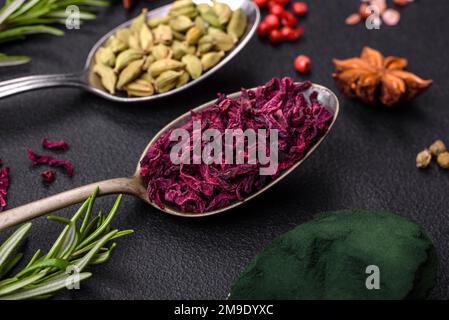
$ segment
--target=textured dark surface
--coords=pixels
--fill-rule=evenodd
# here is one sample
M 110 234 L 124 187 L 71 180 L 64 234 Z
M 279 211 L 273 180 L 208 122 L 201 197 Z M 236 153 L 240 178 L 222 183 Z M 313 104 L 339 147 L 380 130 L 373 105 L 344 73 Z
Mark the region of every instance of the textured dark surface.
M 433 165 L 428 171 L 418 171 L 414 164 L 415 154 L 437 138 L 449 139 L 448 81 L 447 38 L 444 33 L 449 29 L 447 14 L 449 3 L 445 0 L 420 1 L 404 9 L 400 25 L 370 32 L 362 26 L 348 27 L 343 24 L 345 17 L 356 9 L 358 0 L 310 0 L 310 14 L 304 23 L 307 29 L 304 39 L 297 43 L 288 43 L 273 47 L 255 37 L 238 57 L 204 83 L 175 97 L 147 104 L 125 105 L 112 103 L 75 89 L 53 89 L 26 93 L 0 101 L 0 157 L 11 169 L 10 208 L 77 186 L 103 179 L 128 175 L 133 172 L 138 158 L 150 138 L 165 124 L 191 107 L 214 98 L 217 91 L 234 92 L 242 86 L 251 87 L 264 83 L 274 76 L 291 76 L 301 80 L 292 67 L 292 60 L 297 54 L 304 53 L 313 57 L 313 72 L 306 78 L 334 89 L 331 58 L 356 56 L 365 44 L 387 53 L 409 58 L 409 69 L 426 78 L 434 78 L 435 84 L 429 91 L 412 103 L 400 109 L 392 110 L 366 106 L 341 98 L 341 116 L 328 139 L 301 168 L 262 197 L 229 213 L 210 218 L 189 220 L 168 216 L 134 198 L 125 197 L 115 224 L 119 227 L 136 229 L 135 235 L 122 239 L 112 259 L 108 264 L 94 268 L 94 276 L 82 285 L 82 291 L 61 293 L 56 297 L 66 299 L 110 299 L 225 298 L 233 281 L 252 257 L 276 236 L 308 220 L 321 211 L 348 208 L 384 208 L 414 219 L 421 224 L 436 245 L 440 260 L 438 283 L 431 297 L 449 299 L 448 283 L 449 271 L 449 233 L 447 192 L 449 185 L 449 175 Z M 85 24 L 79 31 L 68 31 L 65 38 L 38 36 L 25 43 L 9 45 L 8 53 L 30 54 L 35 58 L 30 65 L 0 70 L 0 80 L 33 74 L 71 72 L 81 69 L 89 49 L 105 32 L 130 17 L 116 5 L 106 10 L 96 22 Z M 72 180 L 59 170 L 55 183 L 48 187 L 42 186 L 39 175 L 41 168 L 32 168 L 26 156 L 26 146 L 41 151 L 40 142 L 43 136 L 70 141 L 72 149 L 61 156 L 74 161 L 76 173 Z M 28 249 L 44 247 L 54 240 L 60 227 L 42 217 L 34 221 Z M 98 201 L 102 207 L 111 207 L 113 196 Z M 168 1 L 154 1 L 148 6 L 156 7 Z M 72 214 L 74 207 L 59 212 L 63 215 Z

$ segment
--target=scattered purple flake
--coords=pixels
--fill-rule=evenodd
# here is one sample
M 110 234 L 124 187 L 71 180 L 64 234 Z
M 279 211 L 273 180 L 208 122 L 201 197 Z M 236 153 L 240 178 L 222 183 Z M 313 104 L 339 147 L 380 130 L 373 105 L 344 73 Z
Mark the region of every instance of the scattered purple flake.
M 46 164 L 50 166 L 59 167 L 63 167 L 67 172 L 69 176 L 73 176 L 73 165 L 68 160 L 64 160 L 56 158 L 51 156 L 45 155 L 39 155 L 35 153 L 32 149 L 27 150 L 28 154 L 28 158 L 32 161 L 33 165 L 39 165 Z
M 70 147 L 68 143 L 62 140 L 58 141 L 54 141 L 47 139 L 49 138 L 44 138 L 42 141 L 42 146 L 47 149 L 61 149 L 65 151 L 69 150 Z
M 0 212 L 2 212 L 6 206 L 7 204 L 7 193 L 10 183 L 9 173 L 9 169 L 10 168 L 6 167 L 1 168 L 2 164 L 1 158 L 0 160 Z
M 41 174 L 40 174 L 42 178 L 43 182 L 48 183 L 46 184 L 51 184 L 55 179 L 55 175 L 56 175 L 55 171 L 51 170 L 48 170 L 41 172 Z

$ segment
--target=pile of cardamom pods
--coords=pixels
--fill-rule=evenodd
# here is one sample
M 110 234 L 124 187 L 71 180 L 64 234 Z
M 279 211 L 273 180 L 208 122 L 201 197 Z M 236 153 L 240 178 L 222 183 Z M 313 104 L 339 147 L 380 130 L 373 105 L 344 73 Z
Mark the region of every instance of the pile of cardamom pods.
M 102 86 L 111 94 L 122 92 L 135 97 L 150 96 L 156 93 L 163 93 L 184 85 L 192 79 L 197 79 L 205 72 L 213 67 L 225 56 L 225 52 L 232 50 L 247 28 L 247 18 L 244 12 L 240 9 L 233 11 L 227 4 L 216 2 L 211 6 L 204 4 L 195 5 L 191 0 L 178 0 L 173 3 L 167 16 L 159 16 L 147 19 L 147 12 L 145 8 L 140 15 L 134 19 L 129 28 L 124 28 L 119 30 L 107 40 L 104 46 L 99 48 L 95 55 L 95 63 L 92 71 L 100 77 Z

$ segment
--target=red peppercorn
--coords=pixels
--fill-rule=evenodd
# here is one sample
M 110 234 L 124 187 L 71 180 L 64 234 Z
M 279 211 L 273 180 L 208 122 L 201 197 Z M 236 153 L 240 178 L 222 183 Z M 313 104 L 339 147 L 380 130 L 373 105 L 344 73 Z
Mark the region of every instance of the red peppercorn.
M 268 1 L 269 0 L 253 0 L 254 3 L 260 8 L 262 8 L 266 6 Z
M 52 170 L 48 170 L 41 172 L 41 176 L 43 181 L 44 182 L 48 184 L 52 183 L 55 179 L 55 177 L 56 173 Z
M 290 2 L 290 0 L 275 0 L 273 1 L 279 4 L 284 5 Z
M 279 28 L 280 24 L 279 18 L 275 15 L 271 14 L 268 14 L 264 19 L 264 21 L 266 24 L 269 30 L 275 29 Z
M 285 11 L 282 18 L 282 24 L 285 26 L 291 27 L 295 27 L 297 25 L 298 21 L 298 20 L 291 12 L 287 11 Z
M 269 8 L 269 12 L 272 14 L 277 15 L 275 16 L 282 17 L 285 11 L 282 5 L 275 3 Z
M 283 40 L 283 36 L 280 30 L 276 29 L 274 29 L 270 31 L 269 36 L 269 40 L 273 43 L 277 43 Z
M 258 35 L 260 36 L 264 36 L 268 34 L 269 29 L 266 23 L 266 22 L 263 21 L 259 23 L 257 30 Z
M 304 55 L 300 55 L 296 57 L 294 61 L 294 66 L 297 71 L 301 73 L 307 73 L 310 71 L 311 67 L 311 60 L 308 56 Z
M 303 2 L 296 2 L 292 4 L 292 9 L 294 13 L 301 16 L 307 14 L 308 10 L 308 6 L 307 3 Z
M 302 26 L 295 28 L 288 27 L 284 27 L 281 29 L 281 33 L 283 34 L 284 39 L 289 40 L 296 40 L 300 38 L 303 35 L 304 31 L 304 27 Z

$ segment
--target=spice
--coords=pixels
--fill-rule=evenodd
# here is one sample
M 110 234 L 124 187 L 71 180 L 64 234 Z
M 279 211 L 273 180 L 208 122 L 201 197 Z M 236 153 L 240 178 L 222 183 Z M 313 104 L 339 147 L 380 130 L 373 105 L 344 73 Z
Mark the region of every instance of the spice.
M 304 55 L 300 55 L 296 57 L 294 61 L 294 66 L 297 71 L 301 73 L 307 73 L 310 71 L 311 67 L 311 60 L 308 56 Z
M 441 153 L 440 153 L 437 158 L 437 162 L 440 167 L 444 169 L 449 169 L 449 152 L 445 151 Z
M 252 0 L 261 8 L 267 6 L 268 8 L 269 14 L 265 16 L 259 24 L 257 30 L 257 34 L 261 37 L 267 36 L 271 43 L 278 43 L 282 41 L 294 41 L 300 38 L 304 33 L 304 27 L 298 25 L 298 18 L 291 12 L 293 12 L 300 16 L 304 16 L 308 11 L 308 7 L 306 3 L 302 2 L 293 2 L 290 9 L 285 7 L 289 1 L 273 0 L 268 1 Z
M 403 58 L 391 56 L 385 58 L 382 53 L 366 46 L 362 51 L 361 56 L 343 60 L 334 59 L 333 61 L 336 68 L 333 78 L 342 94 L 350 98 L 355 97 L 359 98 L 363 103 L 372 104 L 379 102 L 386 106 L 390 107 L 398 104 L 404 101 L 410 101 L 430 87 L 432 80 L 425 80 L 410 72 L 404 70 L 407 65 L 407 60 Z
M 441 153 L 445 152 L 447 150 L 445 145 L 443 141 L 439 140 L 436 140 L 429 148 L 430 153 L 435 156 L 437 156 Z
M 148 11 L 144 9 L 140 15 L 134 19 L 129 27 L 118 30 L 95 54 L 95 64 L 92 71 L 99 79 L 102 87 L 112 95 L 125 93 L 129 96 L 143 97 L 165 92 L 184 85 L 191 80 L 195 80 L 222 60 L 225 52 L 231 51 L 247 29 L 247 18 L 244 12 L 240 9 L 233 11 L 226 3 L 214 2 L 210 5 L 204 3 L 197 5 L 191 0 L 180 0 L 172 3 L 167 16 L 162 16 L 147 18 Z M 206 66 L 200 70 L 196 69 L 198 64 L 196 59 L 194 68 L 181 61 L 185 55 L 196 56 Z M 157 78 L 167 71 L 173 71 L 177 73 L 166 73 L 162 79 Z M 195 77 L 190 74 L 195 67 Z M 151 74 L 151 78 L 147 77 L 147 72 Z M 174 76 L 179 73 L 179 78 Z
M 40 155 L 35 153 L 32 149 L 28 149 L 27 151 L 28 157 L 34 166 L 35 165 L 41 165 L 45 164 L 51 166 L 61 167 L 65 169 L 65 170 L 69 176 L 73 176 L 73 165 L 68 160 L 64 160 L 60 159 L 47 155 Z
M 49 138 L 44 138 L 42 141 L 42 146 L 47 149 L 61 149 L 65 151 L 69 150 L 70 147 L 68 143 L 62 140 L 58 141 L 54 141 L 47 139 Z
M 1 158 L 0 161 L 0 212 L 2 212 L 5 208 L 7 204 L 7 197 L 8 189 L 10 184 L 9 171 L 9 167 L 2 167 L 3 164 Z
M 424 150 L 419 153 L 418 154 L 416 158 L 416 166 L 419 168 L 427 168 L 431 162 L 432 156 L 428 149 Z
M 438 266 L 438 260 L 434 244 L 419 225 L 411 220 L 384 210 L 345 210 L 323 214 L 310 222 L 301 225 L 275 239 L 253 259 L 232 286 L 229 299 L 234 300 L 294 300 L 299 299 L 314 300 L 318 299 L 329 300 L 364 300 L 371 299 L 375 300 L 420 299 L 426 298 L 435 284 Z
M 178 141 L 171 141 L 170 136 L 174 129 L 165 133 L 151 145 L 141 163 L 141 174 L 148 185 L 148 198 L 162 209 L 167 205 L 174 206 L 185 212 L 201 213 L 224 207 L 236 201 L 241 200 L 259 190 L 279 176 L 281 172 L 291 167 L 306 155 L 307 151 L 327 132 L 333 115 L 317 101 L 318 92 L 312 92 L 308 101 L 303 92 L 311 87 L 311 82 L 296 83 L 290 78 L 274 78 L 264 86 L 258 87 L 255 91 L 243 89 L 240 98 L 230 98 L 220 94 L 217 101 L 209 107 L 197 113 L 193 113 L 190 119 L 181 128 L 193 135 L 194 123 L 201 122 L 201 129 L 219 129 L 221 135 L 217 138 L 224 146 L 225 129 L 239 129 L 243 131 L 249 129 L 263 129 L 276 128 L 278 133 L 278 146 L 279 161 L 276 171 L 268 176 L 258 173 L 263 166 L 260 162 L 237 164 L 200 163 L 174 164 L 171 160 L 171 151 Z M 201 148 L 208 146 L 208 141 L 201 141 Z M 258 143 L 270 146 L 269 140 Z M 232 144 L 233 155 L 237 147 Z M 269 147 L 266 154 L 271 154 Z M 187 158 L 191 159 L 189 151 Z
M 383 21 L 386 25 L 391 26 L 397 25 L 399 23 L 401 16 L 400 12 L 392 8 L 388 8 L 386 0 L 360 0 L 359 11 L 350 15 L 344 20 L 347 25 L 353 25 L 357 24 L 362 21 L 372 17 L 371 22 L 367 24 L 367 27 L 378 29 Z M 394 4 L 398 6 L 403 7 L 414 1 L 412 0 L 393 0 Z
M 56 175 L 55 171 L 51 170 L 48 170 L 41 172 L 41 175 L 40 173 L 43 182 L 49 184 L 51 184 L 55 179 L 55 175 Z

